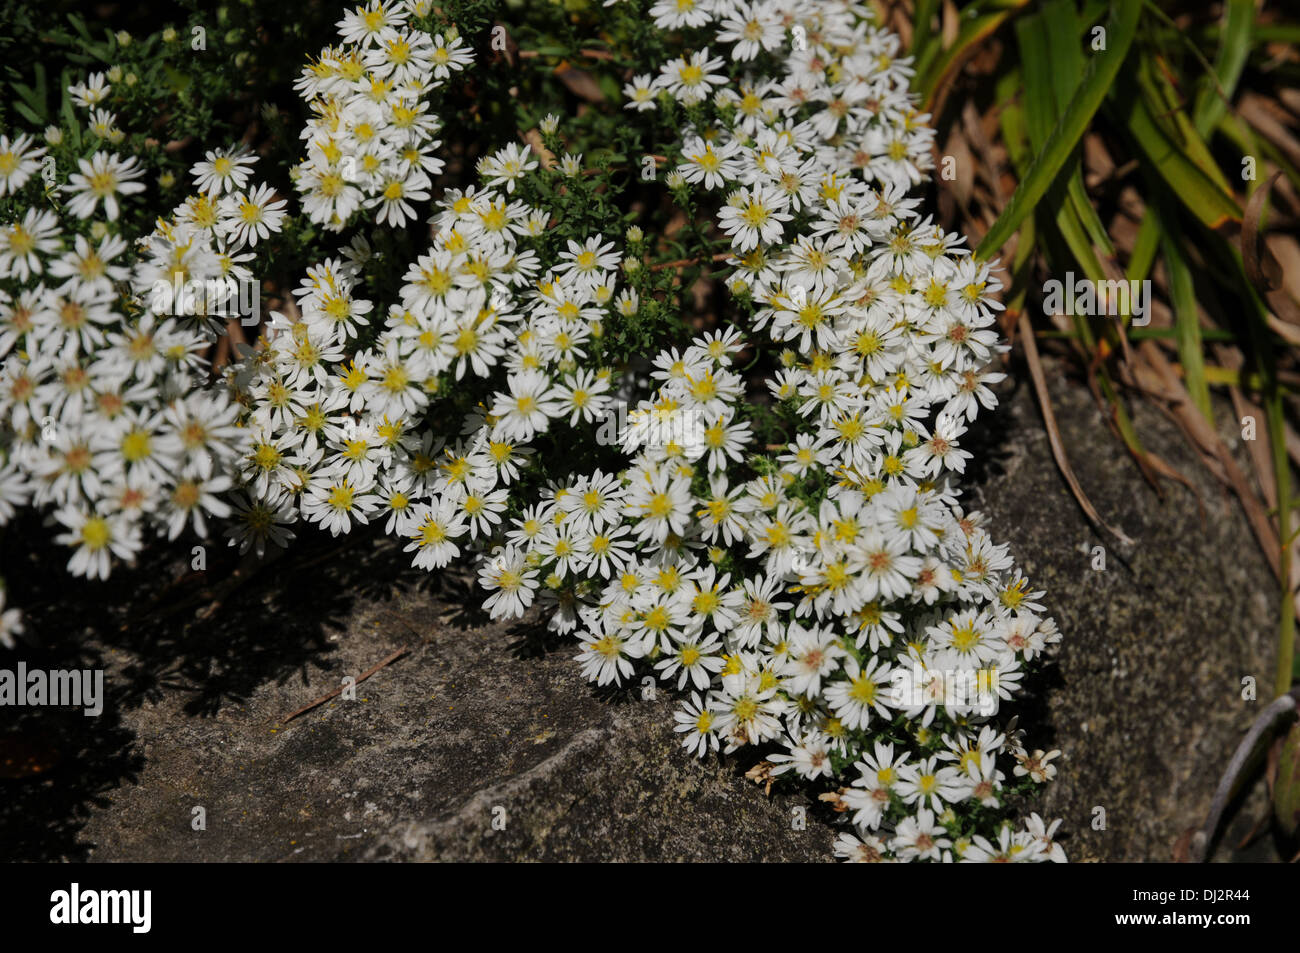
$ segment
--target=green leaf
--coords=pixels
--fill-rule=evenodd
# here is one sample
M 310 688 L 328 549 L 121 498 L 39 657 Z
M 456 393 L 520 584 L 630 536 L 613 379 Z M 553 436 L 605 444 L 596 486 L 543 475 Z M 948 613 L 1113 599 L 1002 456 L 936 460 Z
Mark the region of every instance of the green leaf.
M 1230 100 L 1235 90 L 1250 54 L 1254 21 L 1254 0 L 1227 0 L 1220 46 L 1215 59 L 1215 73 L 1225 95 Z M 1210 82 L 1203 87 L 1198 97 L 1194 113 L 1196 130 L 1203 136 L 1208 136 L 1226 111 L 1227 106 L 1214 83 Z
M 1174 142 L 1157 123 L 1143 96 L 1128 96 L 1120 102 L 1127 104 L 1127 113 L 1121 108 L 1122 121 L 1148 160 L 1148 164 L 1167 183 L 1175 197 L 1207 227 L 1215 230 L 1230 221 L 1240 221 L 1243 213 L 1234 198 L 1225 192 L 1195 163 L 1190 160 L 1181 145 Z
M 1023 178 L 1004 211 L 977 247 L 975 254 L 981 260 L 990 258 L 1003 246 L 1047 191 L 1070 156 L 1110 88 L 1132 44 L 1141 10 L 1140 4 L 1116 0 L 1112 4 L 1107 28 L 1108 44 L 1106 51 L 1094 53 L 1085 76 L 1073 98 Z
M 931 29 L 932 21 L 937 11 L 939 4 L 939 0 L 917 0 L 915 14 L 913 18 L 914 29 L 912 50 L 913 54 L 919 56 L 925 49 L 932 38 Z
M 963 12 L 963 22 L 951 47 L 941 50 L 938 42 L 930 43 L 918 58 L 913 86 L 922 96 L 924 111 L 930 111 L 934 105 L 933 98 L 942 81 L 973 46 L 981 42 L 994 32 L 1010 17 L 1014 10 L 1027 4 L 1029 0 L 1010 0 L 1006 8 L 980 14 L 976 4 Z
M 1072 0 L 1050 0 L 1044 5 L 1042 14 L 1052 67 L 1048 74 L 1052 77 L 1055 102 L 1052 117 L 1054 123 L 1067 107 L 1076 90 L 1085 66 L 1080 37 L 1083 25 L 1076 17 Z M 1107 257 L 1114 257 L 1115 249 L 1085 189 L 1081 162 L 1076 151 L 1066 188 L 1069 201 L 1092 244 L 1100 248 Z
M 1154 57 L 1144 57 L 1138 63 L 1138 83 L 1151 115 L 1167 136 L 1178 145 L 1187 158 L 1192 162 L 1225 193 L 1232 195 L 1232 188 L 1185 109 L 1181 95 Z
M 12 105 L 16 111 L 30 122 L 37 127 L 43 127 L 45 123 L 43 118 L 35 113 L 29 106 L 22 102 L 15 101 Z
M 1161 237 L 1160 220 L 1155 214 L 1144 215 L 1135 239 L 1126 274 L 1128 280 L 1145 280 L 1149 275 Z
M 1174 313 L 1177 345 L 1187 390 L 1204 417 L 1213 425 L 1214 420 L 1208 384 L 1206 378 L 1202 338 L 1192 274 L 1178 244 L 1169 229 L 1165 229 L 1161 244 L 1169 275 L 1170 295 Z

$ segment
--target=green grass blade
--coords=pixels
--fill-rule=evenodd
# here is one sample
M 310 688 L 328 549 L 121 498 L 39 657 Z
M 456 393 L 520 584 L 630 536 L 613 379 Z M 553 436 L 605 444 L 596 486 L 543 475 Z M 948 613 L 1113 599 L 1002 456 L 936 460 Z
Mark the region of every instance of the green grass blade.
M 1068 106 L 1077 88 L 1086 65 L 1081 47 L 1083 23 L 1076 15 L 1073 0 L 1049 0 L 1044 4 L 1041 16 L 1044 22 L 1051 67 L 1049 71 L 1055 96 L 1055 107 L 1052 118 L 1054 123 Z M 1076 151 L 1066 188 L 1068 198 L 1091 243 L 1101 249 L 1109 257 L 1114 257 L 1115 251 L 1109 236 L 1086 192 L 1083 179 L 1082 164 Z
M 1092 56 L 1087 73 L 1065 111 L 1049 136 L 1047 142 L 1027 171 L 1004 211 L 977 247 L 975 254 L 981 260 L 991 258 L 1010 237 L 1047 191 L 1069 158 L 1117 76 L 1134 38 L 1141 11 L 1141 4 L 1116 0 L 1111 6 L 1107 32 L 1108 48 Z
M 917 0 L 915 11 L 912 50 L 913 54 L 919 57 L 926 49 L 930 42 L 937 42 L 937 37 L 933 34 L 931 29 L 932 21 L 938 10 L 940 0 Z
M 984 40 L 993 33 L 1019 8 L 1028 4 L 1029 0 L 1013 0 L 1003 8 L 994 9 L 986 13 L 979 13 L 977 8 L 969 8 L 963 15 L 963 20 L 952 46 L 941 50 L 938 42 L 930 42 L 916 63 L 913 88 L 922 95 L 923 111 L 932 111 L 934 104 L 934 95 L 944 79 L 958 64 L 971 48 Z
M 1157 215 L 1153 214 L 1151 209 L 1147 209 L 1147 213 L 1140 224 L 1125 276 L 1129 280 L 1143 280 L 1147 278 L 1152 267 L 1161 237 L 1160 221 Z
M 1249 57 L 1252 39 L 1251 35 L 1254 24 L 1254 0 L 1227 0 L 1220 46 L 1215 59 L 1215 72 L 1225 95 L 1231 99 Z M 1203 87 L 1196 104 L 1194 115 L 1195 127 L 1201 136 L 1208 136 L 1225 113 L 1227 106 L 1212 83 Z
M 1151 168 L 1165 181 L 1176 198 L 1209 228 L 1216 229 L 1231 221 L 1241 222 L 1242 211 L 1232 196 L 1226 193 L 1196 164 L 1189 159 L 1181 146 L 1173 141 L 1156 121 L 1143 96 L 1131 96 L 1119 101 L 1126 106 L 1120 110 L 1122 122 L 1146 157 Z
M 1232 188 L 1203 138 L 1186 112 L 1181 96 L 1155 57 L 1142 57 L 1138 63 L 1139 86 L 1153 117 L 1165 133 L 1198 168 L 1225 193 L 1232 195 Z
M 1206 378 L 1202 339 L 1193 280 L 1186 260 L 1177 242 L 1167 229 L 1161 242 L 1170 284 L 1170 295 L 1174 313 L 1177 346 L 1184 375 L 1184 382 L 1193 401 L 1206 419 L 1213 425 L 1213 415 L 1208 384 Z

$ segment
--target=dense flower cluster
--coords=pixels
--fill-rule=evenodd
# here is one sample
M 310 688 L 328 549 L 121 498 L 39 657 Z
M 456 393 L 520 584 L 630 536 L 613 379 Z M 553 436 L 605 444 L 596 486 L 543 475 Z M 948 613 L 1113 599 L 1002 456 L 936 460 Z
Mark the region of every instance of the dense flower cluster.
M 63 208 L 30 208 L 22 219 L 0 228 L 0 268 L 8 290 L 0 288 L 0 410 L 6 426 L 5 459 L 0 471 L 0 519 L 7 521 L 22 503 L 51 508 L 61 531 L 56 539 L 73 548 L 69 571 L 93 578 L 107 578 L 113 556 L 128 560 L 139 550 L 147 532 L 176 538 L 188 524 L 203 536 L 207 517 L 228 517 L 231 508 L 219 497 L 233 485 L 228 470 L 243 443 L 236 406 L 222 390 L 209 390 L 207 364 L 201 355 L 225 328 L 240 282 L 254 281 L 247 265 L 257 240 L 280 227 L 283 205 L 266 186 L 245 190 L 253 157 L 215 151 L 193 169 L 201 187 L 134 248 L 112 227 L 121 214 L 119 199 L 143 191 L 137 160 L 102 150 L 94 152 L 56 193 L 69 197 Z M 39 168 L 46 149 L 22 134 L 14 142 L 0 138 L 0 192 L 20 188 Z M 111 92 L 102 72 L 69 90 L 77 103 L 89 110 Z M 95 109 L 92 122 L 116 129 L 115 115 Z M 87 225 L 70 234 L 59 212 Z M 46 141 L 57 144 L 61 131 L 51 126 Z
M 1024 668 L 1060 637 L 1037 592 L 957 494 L 967 423 L 994 403 L 998 279 L 921 211 L 910 191 L 929 170 L 933 134 L 915 108 L 898 40 L 848 0 L 672 0 L 648 8 L 657 28 L 713 31 L 713 41 L 628 80 L 625 108 L 638 112 L 711 103 L 720 122 L 684 127 L 665 181 L 673 193 L 717 198 L 716 233 L 726 237 L 735 319 L 633 367 L 604 365 L 599 341 L 645 306 L 628 279 L 645 266 L 643 234 L 575 236 L 552 261 L 537 253 L 552 216 L 515 195 L 527 176 L 578 174 L 578 155 L 544 170 L 528 145 L 508 144 L 478 163 L 479 182 L 436 197 L 429 248 L 410 263 L 395 301 L 371 301 L 360 292 L 373 249 L 363 237 L 314 267 L 218 390 L 200 387 L 194 356 L 222 326 L 205 309 L 144 302 L 131 320 L 111 310 L 114 282 L 131 281 L 137 296 L 176 277 L 248 279 L 254 244 L 279 226 L 282 206 L 265 187 L 248 189 L 249 156 L 215 151 L 194 169 L 199 191 L 155 230 L 133 270 L 112 265 L 124 242 L 62 249 L 52 214 L 38 213 L 0 238 L 0 267 L 21 268 L 30 288 L 4 299 L 0 347 L 24 355 L 7 367 L 3 410 L 16 436 L 0 480 L 0 501 L 53 503 L 78 548 L 71 570 L 105 575 L 110 551 L 129 557 L 148 523 L 177 532 L 234 504 L 230 540 L 244 548 L 286 543 L 296 522 L 316 523 L 336 536 L 375 521 L 429 571 L 472 557 L 492 616 L 511 619 L 540 603 L 552 630 L 576 637 L 583 674 L 600 686 L 656 677 L 684 693 L 675 721 L 685 749 L 699 755 L 769 744 L 769 770 L 820 784 L 851 823 L 835 847 L 846 860 L 1064 860 L 1054 829 L 1034 815 L 1022 830 L 993 822 L 1014 779 L 1050 780 L 1056 752 L 1026 751 L 1014 726 L 995 721 L 1000 703 L 1018 693 Z M 295 180 L 307 218 L 336 232 L 367 219 L 394 229 L 418 221 L 442 166 L 431 93 L 474 59 L 459 37 L 416 27 L 422 4 L 372 2 L 339 21 L 340 40 L 306 68 L 297 87 L 313 111 Z M 525 498 L 514 492 L 536 462 L 536 437 L 553 429 L 620 450 L 620 466 L 575 469 Z M 83 218 L 132 186 L 130 162 L 97 154 L 68 209 Z M 34 173 L 40 150 L 0 139 L 0 189 Z M 758 406 L 783 408 L 794 423 L 783 445 L 756 443 Z M 771 353 L 779 370 L 755 381 L 737 358 Z M 477 410 L 448 422 L 450 392 L 477 394 Z

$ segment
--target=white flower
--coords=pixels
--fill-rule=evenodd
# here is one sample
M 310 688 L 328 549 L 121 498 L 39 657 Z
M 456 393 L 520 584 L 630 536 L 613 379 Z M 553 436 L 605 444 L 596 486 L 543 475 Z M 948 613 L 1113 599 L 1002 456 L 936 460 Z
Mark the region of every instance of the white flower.
M 47 152 L 44 147 L 31 148 L 33 141 L 29 134 L 20 134 L 11 141 L 7 135 L 0 135 L 0 197 L 16 193 L 35 173 L 40 166 L 39 158 Z
M 208 150 L 204 160 L 197 163 L 190 170 L 195 179 L 195 185 L 199 190 L 214 196 L 218 196 L 227 191 L 243 190 L 251 174 L 251 168 L 257 159 L 256 155 L 241 149 L 231 150 Z
M 483 560 L 478 577 L 480 585 L 491 594 L 482 605 L 494 619 L 521 617 L 527 607 L 531 604 L 538 585 L 536 581 L 537 571 L 528 568 L 525 554 L 514 547 L 507 546 L 499 549 Z
M 73 196 L 68 203 L 68 210 L 78 218 L 84 219 L 93 214 L 102 199 L 108 220 L 115 221 L 120 213 L 117 195 L 128 195 L 141 192 L 146 187 L 141 183 L 132 181 L 144 175 L 144 169 L 138 166 L 138 161 L 135 156 L 122 160 L 118 155 L 96 151 L 89 160 L 78 160 L 79 172 L 71 175 L 63 190 Z
M 70 505 L 57 510 L 54 517 L 69 531 L 56 536 L 56 542 L 76 548 L 68 564 L 68 571 L 74 575 L 97 579 L 106 579 L 110 573 L 111 555 L 130 561 L 142 546 L 139 526 L 123 515 L 104 515 Z
M 217 228 L 226 238 L 237 246 L 256 245 L 258 241 L 280 230 L 285 214 L 283 210 L 287 204 L 285 200 L 273 201 L 274 191 L 269 185 L 262 184 L 250 192 L 233 193 L 225 198 L 222 203 L 223 220 Z

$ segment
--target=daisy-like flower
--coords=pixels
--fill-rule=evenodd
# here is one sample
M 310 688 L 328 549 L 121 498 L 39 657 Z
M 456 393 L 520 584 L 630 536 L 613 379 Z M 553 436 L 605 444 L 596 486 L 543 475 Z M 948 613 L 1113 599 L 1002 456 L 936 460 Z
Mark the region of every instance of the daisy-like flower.
M 717 146 L 696 136 L 683 143 L 683 156 L 687 161 L 678 168 L 686 182 L 701 182 L 706 189 L 723 188 L 728 182 L 736 180 L 739 169 L 733 158 L 739 151 L 739 143 L 733 139 Z
M 410 203 L 414 201 L 419 202 L 427 200 L 430 195 L 428 189 L 432 182 L 420 169 L 412 169 L 405 176 L 393 175 L 381 180 L 381 189 L 378 196 L 372 202 L 372 206 L 380 208 L 376 221 L 381 224 L 387 223 L 394 228 L 400 228 L 415 217 L 415 209 Z
M 774 187 L 760 183 L 751 187 L 738 189 L 730 195 L 719 216 L 719 228 L 732 239 L 733 244 L 738 251 L 744 252 L 756 248 L 760 243 L 771 244 L 779 240 L 783 234 L 785 222 L 791 221 L 792 216 L 784 210 L 788 204 L 786 196 Z
M 621 257 L 614 249 L 613 243 L 602 243 L 599 237 L 592 237 L 581 243 L 569 240 L 566 251 L 560 253 L 557 273 L 568 275 L 584 288 L 592 288 L 598 283 L 599 277 L 604 272 L 618 267 Z
M 945 803 L 955 802 L 965 794 L 957 768 L 941 766 L 939 756 L 932 756 L 922 761 L 910 763 L 900 768 L 898 781 L 892 789 L 908 806 L 918 802 L 923 805 L 928 802 L 936 813 L 942 813 Z
M 701 27 L 711 19 L 709 0 L 657 0 L 648 11 L 657 28 L 674 30 L 684 27 Z
M 642 658 L 646 653 L 646 640 L 609 626 L 597 615 L 587 612 L 583 618 L 589 628 L 577 632 L 582 651 L 574 658 L 579 662 L 584 677 L 600 686 L 610 684 L 621 685 L 635 670 L 633 660 Z
M 660 88 L 665 89 L 684 105 L 691 105 L 702 101 L 712 94 L 713 87 L 723 85 L 727 81 L 725 76 L 719 72 L 724 66 L 722 58 L 711 58 L 707 47 L 685 57 L 679 57 L 661 67 L 660 75 L 656 81 Z
M 1048 854 L 1048 859 L 1054 863 L 1066 863 L 1067 859 L 1063 848 L 1053 840 L 1056 831 L 1062 823 L 1062 819 L 1056 819 L 1048 825 L 1036 812 L 1032 812 L 1026 822 L 1027 832 L 1038 842 L 1042 853 Z
M 251 174 L 251 170 L 257 159 L 256 155 L 242 149 L 226 150 L 218 149 L 208 151 L 203 161 L 197 163 L 189 170 L 195 179 L 196 188 L 212 196 L 219 196 L 226 192 L 233 192 L 244 188 Z
M 417 568 L 428 569 L 443 568 L 461 552 L 455 541 L 467 532 L 463 511 L 449 497 L 439 497 L 433 505 L 426 503 L 417 504 L 412 514 L 412 521 L 415 525 L 411 533 L 411 541 L 405 547 L 405 551 L 416 553 L 412 564 Z
M 546 399 L 554 403 L 556 418 L 567 416 L 570 426 L 575 426 L 579 421 L 590 422 L 602 418 L 610 404 L 610 381 L 608 376 L 589 369 L 580 369 L 572 375 L 565 378 L 546 394 Z
M 699 757 L 703 757 L 711 751 L 716 752 L 719 748 L 719 738 L 715 729 L 716 715 L 701 698 L 699 691 L 692 691 L 690 699 L 683 701 L 674 713 L 675 731 L 682 735 L 682 745 L 686 751 Z
M 491 594 L 482 605 L 494 619 L 521 617 L 531 603 L 538 587 L 536 570 L 528 567 L 526 553 L 507 545 L 484 559 L 479 571 L 479 584 Z
M 114 222 L 121 212 L 116 196 L 136 194 L 144 190 L 144 184 L 134 181 L 144 175 L 144 169 L 138 165 L 138 159 L 133 156 L 123 160 L 118 155 L 96 151 L 89 160 L 78 160 L 79 172 L 72 174 L 62 191 L 72 196 L 67 205 L 68 211 L 82 220 L 91 216 L 102 201 L 107 218 Z
M 513 193 L 517 181 L 526 173 L 538 167 L 538 161 L 534 157 L 530 146 L 511 143 L 484 161 L 483 166 L 483 173 L 491 178 L 487 181 L 490 186 L 503 185 L 507 193 Z
M 238 246 L 247 245 L 256 245 L 259 240 L 267 238 L 271 233 L 280 231 L 285 214 L 286 200 L 274 200 L 275 191 L 268 185 L 263 184 L 249 192 L 240 192 L 229 195 L 222 202 L 223 219 L 218 228 L 223 235 Z
M 183 477 L 168 491 L 164 511 L 167 515 L 169 540 L 180 536 L 188 519 L 196 532 L 202 538 L 207 532 L 205 515 L 224 520 L 231 512 L 231 507 L 218 496 L 231 488 L 232 482 L 228 477 L 221 475 L 206 479 L 196 476 Z
M 559 411 L 557 404 L 550 400 L 551 382 L 541 371 L 531 370 L 512 376 L 509 381 L 510 394 L 499 395 L 492 407 L 492 413 L 497 419 L 494 429 L 494 436 L 499 439 L 528 441 L 532 439 L 535 434 L 548 428 L 550 419 L 558 415 Z
M 368 491 L 370 487 L 355 485 L 346 475 L 311 482 L 301 506 L 303 515 L 308 521 L 318 523 L 334 537 L 350 531 L 354 521 L 363 524 L 369 523 L 368 515 L 376 508 L 378 502 Z
M 658 90 L 653 77 L 647 74 L 634 76 L 630 82 L 623 87 L 623 93 L 627 100 L 624 108 L 641 112 L 656 109 L 655 98 Z
M 453 70 L 460 71 L 473 61 L 473 52 L 465 46 L 459 36 L 449 41 L 441 34 L 434 34 L 433 39 L 433 47 L 428 56 L 433 65 L 433 75 L 438 79 L 448 79 Z
M 708 688 L 714 674 L 722 670 L 726 662 L 718 653 L 723 646 L 716 634 L 702 636 L 697 633 L 694 637 L 688 634 L 678 640 L 663 636 L 661 643 L 662 659 L 654 665 L 663 680 L 671 681 L 676 674 L 678 691 L 684 689 L 688 681 L 699 691 Z
M 786 742 L 787 751 L 774 753 L 768 757 L 776 765 L 772 770 L 772 775 L 778 775 L 791 770 L 806 780 L 814 780 L 824 777 L 830 777 L 833 773 L 829 746 L 825 737 L 816 731 L 806 734 L 799 742 L 792 739 Z
M 590 575 L 596 575 L 603 579 L 609 579 L 624 572 L 634 561 L 634 541 L 630 538 L 631 530 L 626 524 L 590 530 L 584 540 L 580 553 L 585 571 Z
M 1022 750 L 1015 752 L 1017 763 L 1012 771 L 1016 777 L 1029 777 L 1034 781 L 1041 784 L 1054 778 L 1056 774 L 1056 766 L 1050 763 L 1055 758 L 1062 754 L 1058 749 L 1046 753 L 1039 748 L 1029 755 Z
M 0 273 L 10 274 L 19 281 L 26 282 L 32 274 L 41 275 L 44 271 L 43 256 L 48 256 L 58 251 L 60 230 L 58 217 L 51 210 L 39 210 L 33 207 L 28 209 L 21 221 L 7 226 L 0 226 Z
M 691 497 L 688 479 L 673 476 L 667 469 L 660 469 L 633 483 L 625 498 L 625 512 L 630 516 L 640 517 L 635 529 L 637 537 L 662 542 L 669 534 L 682 535 L 690 518 Z
M 85 82 L 74 84 L 68 87 L 68 92 L 77 106 L 87 109 L 98 105 L 106 99 L 113 88 L 107 83 L 105 74 L 101 72 L 96 72 L 89 75 Z
M 843 832 L 838 835 L 834 844 L 834 854 L 849 863 L 878 863 L 886 861 L 887 846 L 878 836 L 870 835 L 860 838 L 848 832 Z
M 742 744 L 756 744 L 776 737 L 781 731 L 780 715 L 784 712 L 784 703 L 776 697 L 776 682 L 767 682 L 762 675 L 742 670 L 731 674 L 724 674 L 722 689 L 716 694 L 717 708 L 716 731 L 728 741 L 727 750 L 733 750 Z
M 68 531 L 55 537 L 56 542 L 73 547 L 75 551 L 68 564 L 68 571 L 74 575 L 102 579 L 108 579 L 112 555 L 124 560 L 131 560 L 141 547 L 142 543 L 138 525 L 123 515 L 106 515 L 70 505 L 56 511 L 55 517 Z
M 892 716 L 886 703 L 891 696 L 887 687 L 892 681 L 891 667 L 878 657 L 871 657 L 864 666 L 851 658 L 846 661 L 844 670 L 847 680 L 833 682 L 826 687 L 825 696 L 827 702 L 844 725 L 851 730 L 863 730 L 867 728 L 873 711 L 886 720 Z
M 40 157 L 46 153 L 45 147 L 32 148 L 33 140 L 29 134 L 19 134 L 11 141 L 7 135 L 0 135 L 0 197 L 10 194 L 16 194 L 35 173 L 40 166 Z
M 821 693 L 822 681 L 838 667 L 840 659 L 846 654 L 832 628 L 814 626 L 806 628 L 791 623 L 787 637 L 790 646 L 781 672 L 786 676 L 783 686 L 790 694 L 816 696 Z
M 899 823 L 894 836 L 888 845 L 903 861 L 920 860 L 940 861 L 943 850 L 952 847 L 952 841 L 946 836 L 946 831 L 936 820 L 934 812 L 922 807 L 916 815 L 905 818 Z
M 6 591 L 4 587 L 0 585 L 0 646 L 10 649 L 15 648 L 15 637 L 20 635 L 25 631 L 25 627 L 20 609 L 14 608 L 5 609 Z
M 291 500 L 279 487 L 271 488 L 265 495 L 255 496 L 244 490 L 233 498 L 234 521 L 225 531 L 230 546 L 237 546 L 241 555 L 252 549 L 259 558 L 263 558 L 268 541 L 284 549 L 297 535 L 287 527 L 298 519 Z
M 781 16 L 773 5 L 760 0 L 754 3 L 738 2 L 723 22 L 716 38 L 719 42 L 733 43 L 731 58 L 740 61 L 752 60 L 763 51 L 771 52 L 781 46 L 786 38 Z
M 973 863 L 1002 863 L 1033 862 L 1039 860 L 1045 849 L 1045 842 L 1026 832 L 1013 833 L 1009 825 L 1005 824 L 999 830 L 997 844 L 982 835 L 976 835 L 962 857 L 962 862 Z

